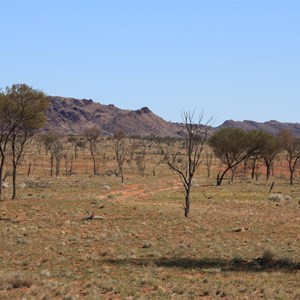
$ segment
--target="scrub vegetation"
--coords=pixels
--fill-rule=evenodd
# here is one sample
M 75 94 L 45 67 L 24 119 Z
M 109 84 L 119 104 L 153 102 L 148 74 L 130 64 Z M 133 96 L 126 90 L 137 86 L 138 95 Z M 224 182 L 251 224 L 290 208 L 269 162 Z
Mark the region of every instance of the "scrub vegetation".
M 87 148 L 81 148 L 72 164 L 72 171 L 65 155 L 62 160 L 60 177 L 50 176 L 50 155 L 43 147 L 39 157 L 36 144 L 32 146 L 23 161 L 18 178 L 18 200 L 10 200 L 11 176 L 6 177 L 7 188 L 3 188 L 3 200 L 0 204 L 0 299 L 167 299 L 172 297 L 178 299 L 299 299 L 300 225 L 299 218 L 299 176 L 291 187 L 286 168 L 280 169 L 280 159 L 276 162 L 271 179 L 275 181 L 272 194 L 289 195 L 290 199 L 280 197 L 278 201 L 269 200 L 270 183 L 262 176 L 253 179 L 243 168 L 236 170 L 234 181 L 224 179 L 222 186 L 216 186 L 215 181 L 219 165 L 216 159 L 212 159 L 212 176 L 208 179 L 205 162 L 200 166 L 193 179 L 190 216 L 186 219 L 183 214 L 184 202 L 184 189 L 176 173 L 172 173 L 163 160 L 158 148 L 151 141 L 147 142 L 147 154 L 135 151 L 124 165 L 125 183 L 121 183 L 116 170 L 117 165 L 113 155 L 113 140 L 101 141 L 109 149 L 105 155 L 110 158 L 104 166 L 100 163 L 97 175 L 93 175 L 94 165 Z M 145 169 L 141 172 L 139 155 L 143 155 Z M 64 142 L 70 158 L 72 150 L 70 143 Z M 31 170 L 28 176 L 29 165 Z
M 2 173 L 2 200 L 0 206 L 0 299 L 203 299 L 300 299 L 300 184 L 297 139 L 286 133 L 275 139 L 253 131 L 246 139 L 244 133 L 233 135 L 227 131 L 223 138 L 230 136 L 229 142 L 233 143 L 235 137 L 241 136 L 244 142 L 244 159 L 223 174 L 228 165 L 224 157 L 238 158 L 238 142 L 232 147 L 215 148 L 218 142 L 222 144 L 222 136 L 213 137 L 206 143 L 200 143 L 199 160 L 191 178 L 189 196 L 189 215 L 185 218 L 186 202 L 186 190 L 177 171 L 169 167 L 163 149 L 168 149 L 170 155 L 175 154 L 175 159 L 168 162 L 184 168 L 187 151 L 185 140 L 147 138 L 129 138 L 118 132 L 112 137 L 102 137 L 100 132 L 95 136 L 88 130 L 84 136 L 62 136 L 50 132 L 46 135 L 32 135 L 19 160 L 16 179 L 12 175 L 13 163 L 11 151 L 6 152 Z M 252 139 L 270 140 L 270 156 L 267 155 L 266 143 L 249 143 L 250 135 Z M 17 197 L 11 201 L 11 192 L 14 184 L 17 188 Z M 247 156 L 245 144 L 253 147 Z M 224 149 L 223 155 L 218 149 Z

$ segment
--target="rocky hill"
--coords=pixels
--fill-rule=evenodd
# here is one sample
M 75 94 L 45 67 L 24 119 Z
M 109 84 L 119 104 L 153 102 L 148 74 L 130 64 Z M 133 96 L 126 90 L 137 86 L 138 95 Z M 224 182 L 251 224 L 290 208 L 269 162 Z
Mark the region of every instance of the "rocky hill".
M 149 108 L 145 107 L 135 111 L 129 110 L 123 110 L 118 108 L 113 105 L 104 105 L 91 100 L 84 99 L 80 100 L 72 98 L 54 97 L 49 97 L 50 101 L 50 105 L 46 113 L 48 120 L 44 128 L 45 131 L 52 131 L 59 132 L 63 134 L 82 134 L 85 129 L 96 125 L 100 127 L 103 135 L 111 136 L 118 130 L 122 129 L 127 135 L 134 136 L 161 136 L 180 137 L 183 133 L 182 125 L 168 122 L 154 114 Z
M 44 128 L 46 132 L 52 131 L 64 134 L 82 134 L 86 128 L 96 125 L 100 127 L 103 135 L 111 136 L 118 130 L 123 129 L 127 135 L 134 136 L 157 136 L 180 137 L 184 135 L 184 129 L 182 124 L 168 122 L 153 113 L 149 108 L 145 107 L 133 111 L 120 109 L 111 104 L 109 105 L 104 105 L 89 99 L 79 99 L 59 97 L 49 97 L 50 105 L 46 113 L 48 120 Z M 212 132 L 224 127 L 241 128 L 245 130 L 262 130 L 277 135 L 281 129 L 285 129 L 289 130 L 300 137 L 300 123 L 282 123 L 275 121 L 269 121 L 264 123 L 260 123 L 246 120 L 242 122 L 230 120 L 225 122 L 220 127 L 212 128 Z

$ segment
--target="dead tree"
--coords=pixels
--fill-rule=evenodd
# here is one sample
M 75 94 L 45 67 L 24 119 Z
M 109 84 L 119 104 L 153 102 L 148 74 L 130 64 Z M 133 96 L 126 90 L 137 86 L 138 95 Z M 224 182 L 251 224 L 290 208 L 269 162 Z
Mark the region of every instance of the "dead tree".
M 60 134 L 55 133 L 51 133 L 47 135 L 45 135 L 43 140 L 47 155 L 49 152 L 50 156 L 50 174 L 51 178 L 53 175 L 53 171 L 54 163 L 55 161 L 55 175 L 59 177 L 60 168 L 60 164 L 63 157 L 64 151 L 64 146 L 62 140 L 61 141 L 62 137 Z
M 194 112 L 182 111 L 182 117 L 185 128 L 185 138 L 183 142 L 184 148 L 179 150 L 172 151 L 169 147 L 165 147 L 161 146 L 161 151 L 168 166 L 179 175 L 182 182 L 184 188 L 185 194 L 184 216 L 188 218 L 190 208 L 192 181 L 196 171 L 202 163 L 201 156 L 206 141 L 209 128 L 208 124 L 211 122 L 211 118 L 205 125 L 202 124 L 203 114 L 201 114 L 197 123 L 194 123 Z
M 121 177 L 121 182 L 124 183 L 124 163 L 126 159 L 129 148 L 126 140 L 124 132 L 121 129 L 114 134 L 114 143 L 115 157 L 117 162 L 118 168 L 118 173 Z
M 206 164 L 207 174 L 207 178 L 210 178 L 211 174 L 211 168 L 213 155 L 212 152 L 208 153 L 210 152 L 206 152 Z
M 132 148 L 135 149 L 136 149 L 136 151 L 132 153 L 133 158 L 136 164 L 137 169 L 138 171 L 141 175 L 143 177 L 145 176 L 146 166 L 147 147 L 147 143 L 146 140 L 142 140 L 141 138 L 138 143 L 134 144 Z
M 65 174 L 67 176 L 69 175 L 70 177 L 73 173 L 73 161 L 74 159 L 73 154 L 69 154 L 66 152 L 65 154 L 64 152 L 63 158 L 64 158 Z

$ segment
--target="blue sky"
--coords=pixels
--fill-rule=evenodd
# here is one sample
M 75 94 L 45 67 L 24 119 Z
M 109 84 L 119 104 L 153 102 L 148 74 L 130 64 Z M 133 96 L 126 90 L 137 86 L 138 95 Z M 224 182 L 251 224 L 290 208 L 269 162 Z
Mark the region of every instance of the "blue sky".
M 262 122 L 274 119 L 284 122 L 300 122 L 300 1 L 125 1 L 0 1 L 0 87 L 18 83 L 25 83 L 44 91 L 49 95 L 92 99 L 103 104 L 112 104 L 125 109 L 137 109 L 147 106 L 154 112 L 168 121 L 181 121 L 181 109 L 204 111 L 205 118 L 214 117 L 216 126 L 228 119 L 241 120 L 247 119 Z

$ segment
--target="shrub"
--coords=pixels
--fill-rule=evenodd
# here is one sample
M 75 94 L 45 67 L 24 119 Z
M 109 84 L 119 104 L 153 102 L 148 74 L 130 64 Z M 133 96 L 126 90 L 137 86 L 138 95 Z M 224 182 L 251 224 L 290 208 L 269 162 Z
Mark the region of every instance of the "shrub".
M 0 276 L 0 290 L 5 290 L 22 288 L 26 287 L 28 288 L 32 285 L 32 281 L 29 279 L 25 277 L 24 278 L 22 277 L 18 274 L 10 274 L 8 275 L 4 275 Z
M 265 263 L 271 263 L 269 262 L 273 261 L 275 255 L 274 254 L 271 250 L 268 249 L 264 251 L 262 255 L 262 261 Z

